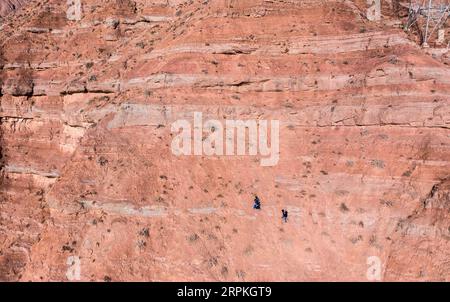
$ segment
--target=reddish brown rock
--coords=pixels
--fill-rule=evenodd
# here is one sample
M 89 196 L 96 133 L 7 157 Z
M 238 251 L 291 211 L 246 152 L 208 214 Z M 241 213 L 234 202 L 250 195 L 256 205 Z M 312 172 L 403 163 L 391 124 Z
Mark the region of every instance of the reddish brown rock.
M 8 14 L 17 10 L 27 2 L 27 0 L 4 0 L 0 2 L 0 18 L 3 17 L 4 17 Z
M 66 280 L 74 256 L 80 260 L 80 280 L 181 280 L 202 281 L 225 280 L 265 281 L 338 280 L 368 280 L 371 259 L 380 259 L 380 280 L 449 280 L 448 244 L 449 230 L 447 181 L 450 169 L 450 71 L 447 65 L 428 54 L 395 25 L 394 12 L 378 23 L 365 20 L 362 1 L 228 1 L 117 1 L 83 0 L 81 20 L 66 20 L 66 1 L 34 1 L 21 9 L 17 17 L 8 16 L 0 31 L 2 192 L 0 207 L 0 280 Z M 280 121 L 280 161 L 273 167 L 261 167 L 259 157 L 174 156 L 171 150 L 171 124 L 178 119 L 192 120 L 194 112 L 202 112 L 205 119 L 275 119 Z M 261 197 L 262 211 L 252 210 L 253 193 Z M 282 208 L 289 210 L 288 224 L 281 221 Z

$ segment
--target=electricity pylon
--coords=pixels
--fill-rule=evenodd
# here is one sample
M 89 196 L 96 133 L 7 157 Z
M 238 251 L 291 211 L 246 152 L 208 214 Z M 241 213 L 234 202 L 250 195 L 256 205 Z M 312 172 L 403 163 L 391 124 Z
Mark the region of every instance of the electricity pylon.
M 413 25 L 418 27 L 421 40 L 422 47 L 428 47 L 429 38 L 440 28 L 446 23 L 450 15 L 450 5 L 449 0 L 410 0 L 408 7 L 408 20 L 404 27 L 405 30 L 409 30 Z

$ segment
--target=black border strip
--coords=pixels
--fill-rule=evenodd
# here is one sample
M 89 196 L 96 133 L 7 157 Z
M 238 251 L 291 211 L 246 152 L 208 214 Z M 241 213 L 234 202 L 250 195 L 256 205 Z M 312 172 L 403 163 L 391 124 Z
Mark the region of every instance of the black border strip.
M 83 301 L 93 295 L 107 296 L 127 302 L 134 298 L 144 301 L 150 301 L 157 297 L 173 299 L 194 299 L 199 301 L 229 300 L 239 298 L 278 299 L 297 297 L 300 301 L 307 297 L 322 298 L 341 298 L 346 300 L 365 301 L 369 299 L 379 299 L 383 301 L 392 297 L 392 293 L 399 294 L 403 301 L 410 298 L 425 298 L 429 300 L 432 293 L 443 297 L 450 292 L 449 283 L 399 283 L 384 283 L 380 282 L 372 283 L 337 283 L 293 283 L 285 282 L 271 283 L 260 283 L 228 282 L 222 283 L 214 282 L 198 283 L 200 282 L 188 283 L 179 282 L 129 283 L 62 283 L 49 283 L 0 283 L 0 294 L 12 294 L 12 297 L 19 298 L 23 295 L 30 295 L 34 299 L 39 297 L 61 301 L 67 298 Z M 206 299 L 206 289 L 210 292 L 208 299 Z M 194 293 L 201 295 L 193 297 L 188 295 Z

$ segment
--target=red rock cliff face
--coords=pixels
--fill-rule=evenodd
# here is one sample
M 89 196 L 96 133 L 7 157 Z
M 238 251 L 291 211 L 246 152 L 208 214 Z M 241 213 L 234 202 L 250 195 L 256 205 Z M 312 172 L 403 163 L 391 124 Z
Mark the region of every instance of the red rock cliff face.
M 0 280 L 67 280 L 72 255 L 80 260 L 80 280 L 243 280 L 247 281 L 370 280 L 371 259 L 379 259 L 380 280 L 450 280 L 448 182 L 450 167 L 450 68 L 426 54 L 399 29 L 365 20 L 359 1 L 282 1 L 244 0 L 178 1 L 83 0 L 81 20 L 68 20 L 66 1 L 33 1 L 2 26 L 0 34 L 1 132 L 2 171 L 0 214 Z M 280 120 L 280 158 L 277 165 L 262 168 L 259 156 L 175 156 L 171 151 L 171 124 L 180 119 L 193 120 L 193 112 L 202 112 L 204 119 Z M 252 210 L 253 193 L 262 199 L 262 210 Z M 283 208 L 289 211 L 289 221 L 283 224 L 280 215 Z
M 28 1 L 26 0 L 4 0 L 0 1 L 0 18 L 4 17 L 10 13 L 13 12 L 18 9 L 22 6 Z

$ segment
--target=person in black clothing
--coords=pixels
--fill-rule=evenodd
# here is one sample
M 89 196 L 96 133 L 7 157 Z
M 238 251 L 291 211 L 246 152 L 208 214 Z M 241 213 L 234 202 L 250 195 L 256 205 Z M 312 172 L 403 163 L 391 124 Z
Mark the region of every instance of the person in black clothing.
M 258 197 L 259 196 L 255 196 L 253 208 L 258 210 L 261 209 L 261 203 Z
M 286 223 L 287 223 L 288 213 L 288 211 L 284 209 L 282 209 L 282 220 Z

